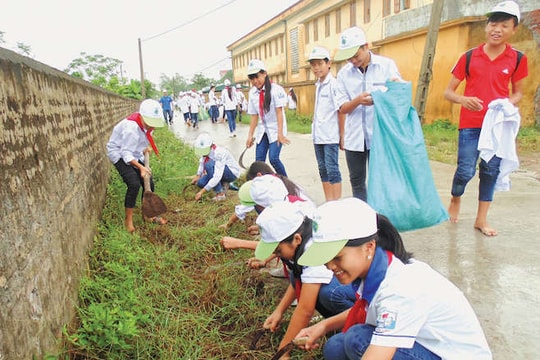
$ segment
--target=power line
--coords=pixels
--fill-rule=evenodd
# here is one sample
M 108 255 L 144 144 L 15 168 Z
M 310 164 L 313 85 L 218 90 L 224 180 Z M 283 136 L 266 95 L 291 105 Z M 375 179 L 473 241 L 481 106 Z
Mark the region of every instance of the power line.
M 178 29 L 182 27 L 192 23 L 208 15 L 229 5 L 238 0 L 232 0 L 228 2 L 203 14 L 188 21 L 184 23 L 174 27 L 170 29 L 160 33 L 144 39 L 141 40 L 144 41 L 150 40 L 168 33 Z

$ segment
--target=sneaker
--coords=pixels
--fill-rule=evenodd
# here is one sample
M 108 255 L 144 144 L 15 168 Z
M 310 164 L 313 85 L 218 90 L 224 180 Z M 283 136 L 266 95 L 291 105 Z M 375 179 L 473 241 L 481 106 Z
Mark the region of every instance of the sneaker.
M 285 272 L 283 266 L 280 266 L 276 268 L 270 270 L 269 273 L 272 277 L 281 278 L 286 278 Z
M 218 194 L 214 197 L 211 199 L 214 201 L 222 201 L 226 200 L 226 195 L 224 193 L 220 193 Z

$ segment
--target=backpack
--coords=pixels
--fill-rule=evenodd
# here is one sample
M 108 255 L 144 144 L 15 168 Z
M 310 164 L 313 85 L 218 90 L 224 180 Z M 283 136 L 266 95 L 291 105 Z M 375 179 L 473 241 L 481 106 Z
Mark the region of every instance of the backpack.
M 472 53 L 474 49 L 470 49 L 465 53 L 466 57 L 466 77 L 468 78 L 470 75 L 469 71 L 469 67 L 472 55 Z M 513 49 L 517 54 L 516 65 L 514 71 L 515 72 L 519 65 L 524 54 L 520 51 L 515 49 Z

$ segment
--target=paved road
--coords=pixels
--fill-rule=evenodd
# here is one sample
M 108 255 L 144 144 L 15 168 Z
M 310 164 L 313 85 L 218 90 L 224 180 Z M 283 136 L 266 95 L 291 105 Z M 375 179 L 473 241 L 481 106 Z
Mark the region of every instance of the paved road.
M 495 359 L 537 359 L 540 355 L 540 345 L 538 333 L 540 326 L 540 235 L 540 183 L 530 174 L 519 171 L 511 175 L 512 191 L 496 193 L 489 216 L 490 224 L 498 230 L 499 236 L 492 238 L 485 237 L 473 229 L 477 203 L 477 180 L 471 182 L 462 200 L 462 210 L 459 224 L 444 223 L 430 228 L 402 233 L 408 251 L 413 252 L 418 259 L 426 262 L 446 276 L 462 290 L 473 306 L 482 324 Z M 290 178 L 302 186 L 316 203 L 320 204 L 324 201 L 310 135 L 289 134 L 290 144 L 282 150 L 282 158 Z M 247 135 L 247 126 L 241 125 L 237 129 L 238 138 L 229 138 L 227 124 L 214 124 L 203 120 L 199 130 L 186 127 L 180 119 L 171 128 L 178 138 L 191 144 L 199 133 L 205 131 L 212 135 L 216 143 L 228 147 L 237 157 L 243 151 Z M 431 162 L 432 173 L 443 204 L 448 204 L 450 197 L 449 193 L 454 167 L 446 164 Z M 345 159 L 341 152 L 340 163 L 343 179 L 343 197 L 351 196 L 350 186 Z M 254 147 L 246 152 L 244 164 L 250 164 L 254 159 Z

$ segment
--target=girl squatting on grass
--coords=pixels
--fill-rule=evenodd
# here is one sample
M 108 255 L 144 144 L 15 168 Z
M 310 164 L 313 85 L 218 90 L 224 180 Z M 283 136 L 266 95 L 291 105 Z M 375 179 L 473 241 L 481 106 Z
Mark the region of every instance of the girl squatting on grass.
M 308 341 L 302 347 L 307 350 L 319 347 L 318 340 L 328 332 L 342 329 L 341 333 L 330 337 L 323 349 L 325 359 L 368 359 L 387 360 L 420 359 L 475 360 L 492 359 L 492 355 L 480 324 L 471 306 L 461 291 L 452 283 L 425 263 L 415 260 L 405 249 L 399 233 L 387 218 L 375 212 L 367 203 L 355 198 L 326 202 L 318 208 L 314 217 L 313 243 L 297 261 L 304 266 L 314 266 L 325 264 L 342 284 L 352 284 L 357 288 L 355 305 L 350 309 L 299 332 L 297 338 L 308 337 Z
M 301 329 L 307 326 L 316 310 L 324 317 L 329 317 L 340 313 L 350 308 L 355 303 L 355 291 L 351 286 L 341 285 L 329 269 L 323 266 L 302 266 L 298 264 L 298 260 L 311 241 L 313 225 L 310 212 L 314 208 L 302 206 L 301 202 L 280 201 L 282 202 L 275 202 L 263 210 L 256 221 L 261 231 L 261 239 L 255 251 L 255 258 L 262 260 L 266 259 L 273 255 L 279 257 L 286 265 L 288 272 L 290 284 L 278 305 L 262 326 L 274 332 L 278 328 L 286 311 L 296 298 L 297 305 L 292 315 L 286 332 L 280 343 L 279 348 L 284 347 L 296 336 Z

